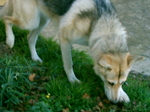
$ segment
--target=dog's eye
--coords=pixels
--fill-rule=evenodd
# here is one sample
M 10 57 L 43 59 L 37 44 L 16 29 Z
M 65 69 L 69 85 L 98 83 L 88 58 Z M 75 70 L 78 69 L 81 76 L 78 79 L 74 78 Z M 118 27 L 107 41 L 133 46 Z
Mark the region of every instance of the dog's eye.
M 115 83 L 109 82 L 108 83 L 109 85 L 114 86 Z
M 111 71 L 113 69 L 109 67 L 105 69 L 108 71 Z

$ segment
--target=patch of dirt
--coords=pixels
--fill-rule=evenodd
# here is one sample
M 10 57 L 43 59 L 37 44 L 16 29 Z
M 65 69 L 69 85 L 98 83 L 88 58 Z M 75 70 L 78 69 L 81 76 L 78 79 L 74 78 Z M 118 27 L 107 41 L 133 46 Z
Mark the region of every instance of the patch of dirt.
M 0 42 L 0 57 L 3 57 L 6 53 L 8 55 L 12 54 L 12 50 L 3 42 Z

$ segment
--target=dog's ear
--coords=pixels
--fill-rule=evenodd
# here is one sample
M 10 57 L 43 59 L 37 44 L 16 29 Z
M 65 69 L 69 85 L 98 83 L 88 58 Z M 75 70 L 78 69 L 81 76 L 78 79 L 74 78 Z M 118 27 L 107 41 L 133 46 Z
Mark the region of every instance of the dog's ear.
M 107 70 L 111 70 L 112 68 L 110 64 L 108 62 L 107 58 L 104 58 L 100 59 L 98 63 L 99 65 Z
M 127 61 L 128 65 L 131 65 L 136 62 L 144 59 L 144 57 L 135 55 L 130 55 L 127 57 Z

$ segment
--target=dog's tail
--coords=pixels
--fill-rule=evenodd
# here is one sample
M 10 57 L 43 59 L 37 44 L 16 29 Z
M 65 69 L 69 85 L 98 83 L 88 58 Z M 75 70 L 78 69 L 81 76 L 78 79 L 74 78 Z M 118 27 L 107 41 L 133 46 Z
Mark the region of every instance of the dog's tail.
M 0 6 L 0 19 L 4 19 L 5 16 L 10 16 L 12 13 L 12 6 L 13 8 L 12 0 L 8 0 L 5 4 L 6 5 Z
M 99 15 L 106 15 L 104 14 L 115 15 L 116 13 L 116 11 L 111 1 L 109 0 L 95 0 L 96 7 Z

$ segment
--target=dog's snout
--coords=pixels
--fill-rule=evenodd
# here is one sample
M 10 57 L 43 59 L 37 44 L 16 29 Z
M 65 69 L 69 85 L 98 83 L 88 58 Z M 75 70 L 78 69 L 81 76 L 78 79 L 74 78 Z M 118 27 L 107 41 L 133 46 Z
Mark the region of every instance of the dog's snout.
M 117 103 L 128 103 L 130 100 L 127 94 L 124 92 L 120 83 L 116 84 L 114 83 L 110 83 L 110 81 L 106 83 L 105 84 L 105 93 L 108 99 L 112 102 L 116 104 Z

